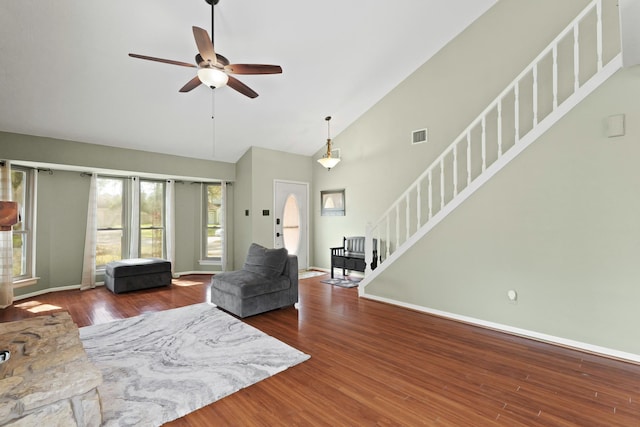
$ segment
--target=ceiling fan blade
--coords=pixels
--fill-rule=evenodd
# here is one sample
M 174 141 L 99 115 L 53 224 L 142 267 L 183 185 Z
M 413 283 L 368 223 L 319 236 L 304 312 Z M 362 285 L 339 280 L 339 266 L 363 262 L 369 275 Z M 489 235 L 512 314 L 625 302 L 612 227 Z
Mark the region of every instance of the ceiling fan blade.
M 192 29 L 196 44 L 201 57 L 212 65 L 215 65 L 217 62 L 215 51 L 212 43 L 207 31 L 199 27 L 193 26 Z
M 142 55 L 137 54 L 129 53 L 129 56 L 135 58 L 154 61 L 164 63 L 188 67 L 197 68 L 197 66 L 189 63 L 184 62 L 165 59 L 153 57 Z
M 259 95 L 246 85 L 237 79 L 230 75 L 228 80 L 227 85 L 232 88 L 244 95 L 250 98 L 255 98 Z
M 179 90 L 179 92 L 188 92 L 192 90 L 201 84 L 201 80 L 197 76 L 192 79 Z
M 282 73 L 282 68 L 277 65 L 251 64 L 231 64 L 224 67 L 226 71 L 231 73 L 238 74 L 277 74 Z

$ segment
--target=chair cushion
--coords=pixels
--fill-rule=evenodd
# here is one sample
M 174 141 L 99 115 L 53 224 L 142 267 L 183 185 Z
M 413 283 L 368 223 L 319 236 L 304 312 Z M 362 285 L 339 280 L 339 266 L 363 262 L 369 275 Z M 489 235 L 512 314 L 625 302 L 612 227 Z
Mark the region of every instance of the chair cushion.
M 276 249 L 269 249 L 255 243 L 252 243 L 249 249 L 247 257 L 243 267 L 243 270 L 255 273 L 273 279 L 283 274 L 288 255 L 286 248 Z
M 268 294 L 290 288 L 290 280 L 288 276 L 281 276 L 267 280 L 263 275 L 244 270 L 238 270 L 214 275 L 211 283 L 212 287 L 221 291 L 238 297 L 242 299 L 259 295 Z
M 124 277 L 167 272 L 171 272 L 171 264 L 168 260 L 153 258 L 149 258 L 143 259 L 138 258 L 134 259 L 127 259 L 109 262 L 106 266 L 105 272 L 106 274 L 115 278 L 120 277 Z

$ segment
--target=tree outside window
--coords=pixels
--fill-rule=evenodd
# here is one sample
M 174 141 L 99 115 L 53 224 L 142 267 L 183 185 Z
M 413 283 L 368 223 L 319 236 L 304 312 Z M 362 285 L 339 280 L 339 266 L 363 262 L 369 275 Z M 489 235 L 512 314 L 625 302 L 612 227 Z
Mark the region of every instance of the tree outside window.
M 119 260 L 124 257 L 123 251 L 124 245 L 124 179 L 120 178 L 108 178 L 100 177 L 96 179 L 97 203 L 97 229 L 96 252 L 96 266 L 104 266 L 109 262 Z

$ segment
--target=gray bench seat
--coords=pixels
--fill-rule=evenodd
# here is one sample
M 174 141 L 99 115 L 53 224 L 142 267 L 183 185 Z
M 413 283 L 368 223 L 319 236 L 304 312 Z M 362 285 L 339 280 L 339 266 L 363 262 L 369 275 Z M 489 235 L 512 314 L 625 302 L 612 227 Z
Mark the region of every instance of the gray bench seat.
M 167 286 L 171 284 L 172 275 L 171 270 L 171 263 L 167 260 L 155 258 L 137 258 L 110 262 L 106 265 L 105 276 L 105 284 L 108 289 L 114 293 L 118 294 L 124 292 Z

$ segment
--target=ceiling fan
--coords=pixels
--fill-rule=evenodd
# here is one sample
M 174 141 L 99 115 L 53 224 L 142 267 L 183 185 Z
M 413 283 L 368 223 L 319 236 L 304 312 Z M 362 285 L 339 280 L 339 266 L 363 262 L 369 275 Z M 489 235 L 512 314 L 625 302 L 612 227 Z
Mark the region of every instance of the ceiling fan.
M 213 89 L 227 85 L 249 98 L 256 98 L 258 94 L 231 74 L 249 75 L 266 74 L 277 74 L 282 73 L 282 68 L 277 65 L 253 64 L 231 64 L 227 58 L 215 52 L 213 37 L 214 15 L 214 7 L 220 0 L 205 0 L 211 7 L 212 36 L 210 41 L 207 30 L 194 26 L 192 28 L 194 37 L 199 53 L 195 56 L 196 65 L 190 63 L 153 57 L 131 53 L 128 53 L 130 57 L 188 67 L 198 68 L 197 75 L 182 87 L 178 92 L 189 92 L 201 84 L 205 84 Z

